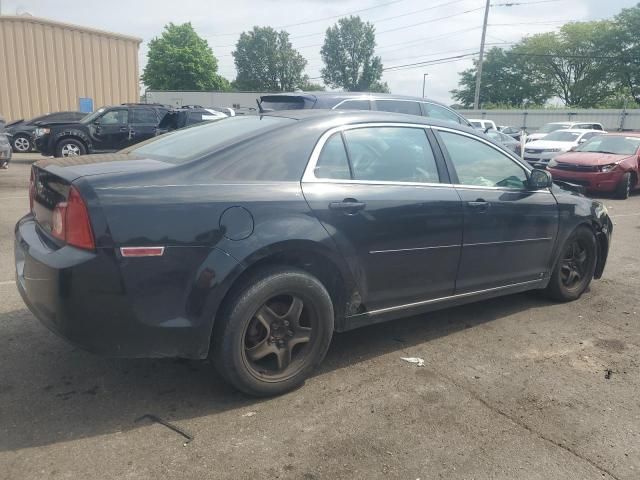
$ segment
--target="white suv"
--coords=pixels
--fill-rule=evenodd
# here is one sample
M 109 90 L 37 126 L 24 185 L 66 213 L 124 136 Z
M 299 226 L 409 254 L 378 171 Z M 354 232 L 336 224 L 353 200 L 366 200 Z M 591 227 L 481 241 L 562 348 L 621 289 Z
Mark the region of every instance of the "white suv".
M 559 130 L 573 130 L 577 129 L 586 130 L 595 130 L 604 131 L 602 124 L 594 122 L 553 122 L 546 124 L 537 131 L 537 132 L 527 136 L 527 142 L 541 139 L 550 133 Z

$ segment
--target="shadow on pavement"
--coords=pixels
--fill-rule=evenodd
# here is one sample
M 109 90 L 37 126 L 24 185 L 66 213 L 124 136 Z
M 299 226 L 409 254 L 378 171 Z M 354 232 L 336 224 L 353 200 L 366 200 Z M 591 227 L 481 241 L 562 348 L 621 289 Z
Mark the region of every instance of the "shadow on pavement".
M 136 424 L 133 420 L 149 412 L 172 422 L 212 415 L 272 400 L 250 398 L 234 390 L 223 382 L 208 362 L 170 359 L 156 360 L 137 360 L 105 359 L 77 350 L 50 334 L 24 309 L 3 314 L 7 328 L 0 330 L 0 451 L 14 450 L 130 430 L 147 423 Z M 385 354 L 403 350 L 469 328 L 519 312 L 543 307 L 550 304 L 539 295 L 528 293 L 500 298 L 388 323 L 371 326 L 334 336 L 331 348 L 316 376 L 353 365 Z M 299 395 L 295 391 L 287 395 Z

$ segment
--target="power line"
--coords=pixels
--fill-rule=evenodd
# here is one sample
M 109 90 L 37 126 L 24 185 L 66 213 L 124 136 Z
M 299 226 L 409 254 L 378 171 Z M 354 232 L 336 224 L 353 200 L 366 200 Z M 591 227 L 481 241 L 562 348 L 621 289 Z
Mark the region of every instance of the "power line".
M 565 1 L 563 0 L 536 0 L 538 1 L 522 2 L 512 2 L 497 4 L 493 4 L 490 6 L 494 7 L 498 7 L 502 6 L 506 7 L 519 6 L 523 6 L 544 3 L 548 3 L 552 2 Z
M 406 64 L 390 66 L 390 67 L 383 68 L 383 71 L 391 71 L 400 69 L 404 69 L 408 67 L 418 67 L 427 66 L 433 64 L 437 64 L 442 61 L 448 60 L 459 59 L 470 57 L 478 54 L 478 52 L 471 53 L 441 58 L 423 62 L 418 62 Z
M 340 14 L 307 21 L 290 24 L 280 25 L 272 28 L 286 28 L 303 25 L 307 25 L 313 23 L 329 20 L 367 11 L 387 6 L 405 1 L 406 0 L 395 0 L 370 7 L 351 11 Z M 239 35 L 244 32 L 234 32 L 230 33 L 224 33 L 210 35 L 213 37 Z

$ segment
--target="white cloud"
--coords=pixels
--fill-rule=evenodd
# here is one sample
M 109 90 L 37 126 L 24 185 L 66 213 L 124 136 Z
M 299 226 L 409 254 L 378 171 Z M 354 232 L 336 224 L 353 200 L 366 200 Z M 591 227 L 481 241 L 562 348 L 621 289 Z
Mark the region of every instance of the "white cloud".
M 179 23 L 191 21 L 198 33 L 207 39 L 219 61 L 219 73 L 233 80 L 235 72 L 231 53 L 239 32 L 250 29 L 255 25 L 279 26 L 308 21 L 381 5 L 388 4 L 391 0 L 228 0 L 224 1 L 198 0 L 111 0 L 107 3 L 82 0 L 2 0 L 3 14 L 28 13 L 37 16 L 142 37 L 145 42 L 141 49 L 141 65 L 145 65 L 146 43 L 162 31 L 163 26 L 169 22 Z M 378 49 L 385 66 L 413 63 L 477 51 L 480 40 L 484 0 L 461 0 L 454 4 L 392 19 L 388 18 L 446 3 L 452 0 L 402 0 L 362 12 L 361 17 L 376 24 Z M 526 35 L 551 30 L 567 20 L 589 20 L 610 17 L 622 8 L 634 6 L 637 0 L 560 0 L 554 2 L 512 7 L 491 7 L 487 43 L 514 42 Z M 457 86 L 458 72 L 471 65 L 471 59 L 462 59 L 455 62 L 394 72 L 385 72 L 384 77 L 395 94 L 421 95 L 423 74 L 428 72 L 426 96 L 449 103 L 449 91 Z M 318 77 L 322 64 L 319 52 L 326 28 L 334 23 L 335 19 L 288 27 L 294 45 L 309 61 L 307 72 L 311 77 Z M 428 23 L 422 23 L 475 8 L 479 10 Z M 508 0 L 512 2 L 531 2 L 536 0 Z M 494 3 L 506 3 L 506 0 L 494 0 Z

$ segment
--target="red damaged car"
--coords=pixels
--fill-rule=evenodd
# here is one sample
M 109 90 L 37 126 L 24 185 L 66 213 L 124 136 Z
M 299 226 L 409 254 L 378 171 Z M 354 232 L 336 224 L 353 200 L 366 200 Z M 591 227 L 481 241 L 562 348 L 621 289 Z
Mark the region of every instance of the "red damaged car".
M 640 188 L 639 178 L 640 156 L 640 133 L 627 133 L 615 133 L 597 136 L 576 147 L 572 151 L 557 156 L 549 162 L 548 168 L 554 179 L 565 181 L 584 186 L 588 192 L 613 192 L 618 198 L 626 199 L 632 190 Z

